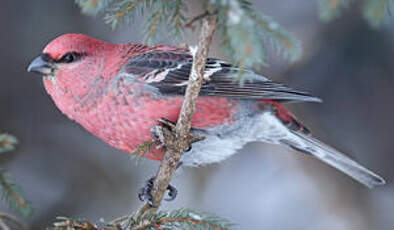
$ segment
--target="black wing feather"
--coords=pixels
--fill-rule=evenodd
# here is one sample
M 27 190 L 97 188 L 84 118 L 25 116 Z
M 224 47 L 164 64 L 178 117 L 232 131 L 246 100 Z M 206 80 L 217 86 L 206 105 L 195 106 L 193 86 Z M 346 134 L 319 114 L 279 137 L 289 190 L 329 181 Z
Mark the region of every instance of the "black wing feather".
M 221 60 L 213 58 L 208 58 L 206 64 L 206 69 L 205 73 L 209 80 L 204 83 L 200 91 L 200 95 L 225 97 L 241 99 L 265 99 L 285 101 L 305 101 L 320 102 L 321 100 L 305 92 L 289 88 L 279 83 L 274 82 L 249 70 L 243 70 L 242 77 L 244 78 L 243 82 L 239 83 L 240 69 L 232 66 L 232 65 Z M 155 87 L 163 94 L 174 94 L 183 95 L 185 92 L 189 76 L 192 66 L 192 55 L 175 50 L 154 50 L 135 56 L 125 65 L 125 72 L 141 77 L 148 84 Z

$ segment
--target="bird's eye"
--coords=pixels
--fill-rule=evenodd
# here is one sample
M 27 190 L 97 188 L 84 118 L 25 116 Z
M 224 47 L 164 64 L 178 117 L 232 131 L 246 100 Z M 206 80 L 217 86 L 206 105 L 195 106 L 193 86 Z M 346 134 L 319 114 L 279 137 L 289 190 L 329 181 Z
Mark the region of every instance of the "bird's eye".
M 68 53 L 66 54 L 61 58 L 59 62 L 68 63 L 70 63 L 76 60 L 78 56 L 77 55 L 76 53 Z
M 73 53 L 69 53 L 65 55 L 64 58 L 63 57 L 65 63 L 72 63 L 70 62 L 74 61 L 75 57 Z

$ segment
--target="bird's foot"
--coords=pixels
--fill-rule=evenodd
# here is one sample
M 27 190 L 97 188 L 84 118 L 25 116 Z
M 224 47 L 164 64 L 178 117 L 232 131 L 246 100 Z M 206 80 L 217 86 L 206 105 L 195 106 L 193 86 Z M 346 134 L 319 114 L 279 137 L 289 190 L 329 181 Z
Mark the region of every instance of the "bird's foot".
M 155 141 L 157 148 L 160 148 L 165 147 L 164 140 L 164 129 L 166 129 L 172 133 L 174 136 L 176 132 L 176 123 L 164 118 L 160 118 L 157 120 L 160 124 L 160 126 L 154 126 L 151 130 L 152 134 L 153 132 L 153 137 Z M 201 135 L 194 135 L 192 131 L 189 136 L 189 143 L 190 143 L 189 147 L 184 150 L 186 152 L 190 151 L 192 148 L 192 144 L 194 143 L 205 139 L 205 137 Z M 193 127 L 191 131 L 195 130 L 193 129 Z
M 155 179 L 155 177 L 151 177 L 146 183 L 145 186 L 141 188 L 138 194 L 139 199 L 144 202 L 145 200 L 152 208 L 153 206 L 153 198 L 151 193 L 153 188 L 153 183 Z M 168 192 L 168 198 L 164 198 L 165 201 L 171 201 L 175 199 L 178 193 L 177 189 L 173 186 L 169 184 L 167 188 Z
M 175 135 L 175 130 L 176 124 L 173 122 L 164 118 L 161 118 L 157 120 L 160 125 L 153 126 L 151 129 L 151 134 L 152 132 L 154 143 L 155 141 L 156 149 L 160 149 L 165 147 L 165 138 L 166 134 L 169 135 Z
M 169 120 L 165 118 L 160 118 L 156 120 L 162 125 L 162 126 L 167 128 L 168 129 L 172 132 L 175 132 L 176 124 L 176 123 Z

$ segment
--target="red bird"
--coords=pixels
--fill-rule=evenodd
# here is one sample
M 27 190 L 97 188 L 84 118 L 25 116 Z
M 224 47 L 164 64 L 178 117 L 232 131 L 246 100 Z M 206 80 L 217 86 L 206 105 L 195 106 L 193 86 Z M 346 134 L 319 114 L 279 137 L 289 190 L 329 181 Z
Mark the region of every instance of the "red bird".
M 182 48 L 161 45 L 151 46 L 139 44 L 112 44 L 96 40 L 81 34 L 65 34 L 50 42 L 44 49 L 41 55 L 34 59 L 28 68 L 29 72 L 36 72 L 44 75 L 44 86 L 59 109 L 71 119 L 77 122 L 90 132 L 112 146 L 126 152 L 132 153 L 142 144 L 152 139 L 151 127 L 158 124 L 158 119 L 163 118 L 175 122 L 180 110 L 192 65 L 192 57 L 189 51 Z M 384 179 L 357 163 L 338 151 L 315 139 L 303 125 L 280 103 L 289 101 L 300 102 L 319 102 L 321 100 L 301 91 L 289 88 L 248 70 L 244 72 L 245 82 L 240 85 L 236 79 L 239 75 L 239 68 L 217 58 L 208 58 L 206 63 L 205 78 L 210 79 L 203 84 L 192 121 L 193 131 L 206 137 L 203 141 L 195 143 L 190 151 L 184 153 L 182 159 L 184 165 L 195 166 L 219 162 L 231 156 L 249 142 L 258 141 L 283 145 L 314 156 L 346 174 L 368 187 L 385 184 Z M 145 156 L 155 160 L 161 160 L 163 155 L 161 150 L 159 153 L 151 153 Z

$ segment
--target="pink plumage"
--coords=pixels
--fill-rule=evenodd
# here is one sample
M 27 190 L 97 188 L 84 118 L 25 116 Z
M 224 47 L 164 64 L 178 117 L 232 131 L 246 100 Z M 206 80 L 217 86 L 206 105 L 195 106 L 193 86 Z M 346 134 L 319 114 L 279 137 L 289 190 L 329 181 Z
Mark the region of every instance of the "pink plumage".
M 59 109 L 71 119 L 77 122 L 90 132 L 115 148 L 131 153 L 140 145 L 152 139 L 151 127 L 158 124 L 157 119 L 164 118 L 175 122 L 178 117 L 192 64 L 192 57 L 188 51 L 182 48 L 161 45 L 149 46 L 138 44 L 112 44 L 96 40 L 81 34 L 66 34 L 55 39 L 46 46 L 41 55 L 34 60 L 29 67 L 29 71 L 43 73 L 45 87 Z M 200 133 L 206 136 L 205 140 L 194 144 L 191 151 L 184 154 L 182 160 L 186 165 L 199 165 L 219 162 L 234 154 L 247 143 L 253 141 L 261 141 L 277 144 L 281 144 L 311 155 L 336 168 L 369 187 L 385 183 L 382 178 L 350 159 L 338 151 L 313 138 L 305 127 L 298 122 L 293 114 L 283 106 L 280 102 L 295 101 L 319 102 L 320 100 L 304 92 L 290 88 L 270 80 L 249 70 L 242 71 L 244 79 L 242 85 L 238 81 L 240 69 L 220 59 L 208 58 L 204 78 L 209 79 L 202 87 L 192 122 L 193 132 Z M 155 160 L 161 160 L 163 151 L 145 156 Z

